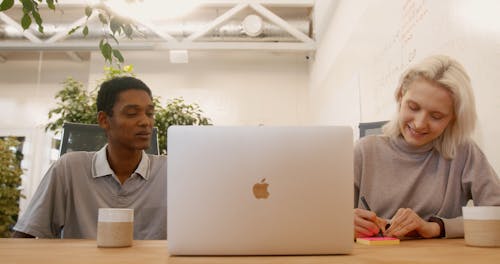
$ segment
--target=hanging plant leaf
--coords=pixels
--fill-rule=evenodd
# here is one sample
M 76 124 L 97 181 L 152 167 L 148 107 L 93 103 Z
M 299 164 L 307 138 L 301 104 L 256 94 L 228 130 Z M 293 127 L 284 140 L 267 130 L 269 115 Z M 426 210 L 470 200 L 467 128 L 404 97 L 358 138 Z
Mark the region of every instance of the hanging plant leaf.
M 106 60 L 110 62 L 112 61 L 112 48 L 110 44 L 108 43 L 104 43 L 101 48 L 101 52 L 103 56 L 105 59 Z
M 130 24 L 126 24 L 125 26 L 124 24 L 124 32 L 126 36 L 130 39 L 131 39 L 133 31 L 133 29 L 131 25 Z
M 110 30 L 112 31 L 113 35 L 117 33 L 120 33 L 121 28 L 121 24 L 119 20 L 115 17 L 112 17 L 110 21 Z
M 93 8 L 89 6 L 86 6 L 85 9 L 85 14 L 87 17 L 88 18 L 90 17 L 93 11 Z
M 98 17 L 102 24 L 108 24 L 108 20 L 106 18 L 104 14 L 100 13 L 99 13 Z
M 54 0 L 46 0 L 46 2 L 48 6 L 51 10 L 55 10 L 55 7 Z M 57 3 L 57 0 L 56 1 Z
M 31 12 L 33 9 L 34 8 L 33 3 L 31 0 L 20 0 L 23 6 L 23 10 L 25 14 Z
M 82 31 L 82 32 L 85 38 L 88 34 L 89 32 L 88 26 L 86 24 L 85 26 Z
M 25 30 L 28 29 L 32 22 L 31 17 L 27 14 L 25 13 L 22 18 L 21 21 L 22 28 Z
M 44 33 L 44 29 L 42 23 L 42 19 L 38 11 L 33 10 L 32 15 L 35 21 L 38 26 L 38 30 L 40 33 Z
M 72 34 L 82 26 L 77 26 L 73 28 L 68 32 L 68 35 L 71 35 Z
M 14 4 L 14 0 L 3 0 L 1 4 L 0 5 L 0 11 L 4 11 L 10 9 Z
M 116 49 L 113 49 L 113 56 L 118 59 L 120 63 L 123 63 L 124 61 L 124 59 L 120 51 Z

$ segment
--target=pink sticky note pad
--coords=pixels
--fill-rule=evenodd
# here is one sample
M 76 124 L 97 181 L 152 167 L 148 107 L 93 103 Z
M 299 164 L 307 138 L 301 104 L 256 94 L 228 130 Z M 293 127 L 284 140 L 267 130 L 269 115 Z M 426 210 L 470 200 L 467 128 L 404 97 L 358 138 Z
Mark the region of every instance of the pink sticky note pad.
M 357 238 L 356 241 L 357 243 L 367 245 L 396 245 L 400 243 L 400 241 L 398 238 L 388 237 L 365 237 L 361 238 Z

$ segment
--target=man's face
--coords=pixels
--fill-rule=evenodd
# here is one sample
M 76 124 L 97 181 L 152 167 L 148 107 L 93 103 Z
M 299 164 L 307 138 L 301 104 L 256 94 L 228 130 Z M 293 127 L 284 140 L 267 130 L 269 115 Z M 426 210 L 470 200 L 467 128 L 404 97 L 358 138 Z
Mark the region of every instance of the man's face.
M 106 130 L 108 139 L 108 144 L 116 148 L 123 148 L 131 150 L 142 150 L 148 148 L 151 140 L 152 130 L 154 123 L 154 105 L 148 93 L 142 90 L 130 89 L 119 94 L 112 110 L 112 117 L 100 112 L 100 116 L 104 114 L 103 118 L 99 117 L 101 126 Z

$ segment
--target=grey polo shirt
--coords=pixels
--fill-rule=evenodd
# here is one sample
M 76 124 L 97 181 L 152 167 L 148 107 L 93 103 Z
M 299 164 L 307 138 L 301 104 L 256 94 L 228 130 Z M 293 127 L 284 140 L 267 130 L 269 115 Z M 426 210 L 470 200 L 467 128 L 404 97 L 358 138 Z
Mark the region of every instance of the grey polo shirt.
M 99 208 L 134 208 L 134 239 L 166 239 L 167 210 L 167 181 L 166 156 L 149 155 L 143 152 L 141 161 L 133 174 L 121 185 L 117 177 L 109 165 L 106 154 L 106 146 L 97 152 L 71 152 L 64 155 L 52 165 L 42 180 L 27 209 L 16 224 L 14 229 L 41 238 L 78 238 L 95 239 L 97 231 L 97 217 Z

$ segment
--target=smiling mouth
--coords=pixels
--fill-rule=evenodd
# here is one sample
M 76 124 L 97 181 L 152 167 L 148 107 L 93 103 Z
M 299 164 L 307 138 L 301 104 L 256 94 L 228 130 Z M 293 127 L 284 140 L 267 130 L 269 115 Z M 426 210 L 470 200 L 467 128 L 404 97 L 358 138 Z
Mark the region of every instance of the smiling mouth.
M 409 124 L 407 125 L 408 131 L 409 131 L 411 135 L 418 137 L 422 137 L 428 134 L 428 132 L 421 132 L 414 130 Z

